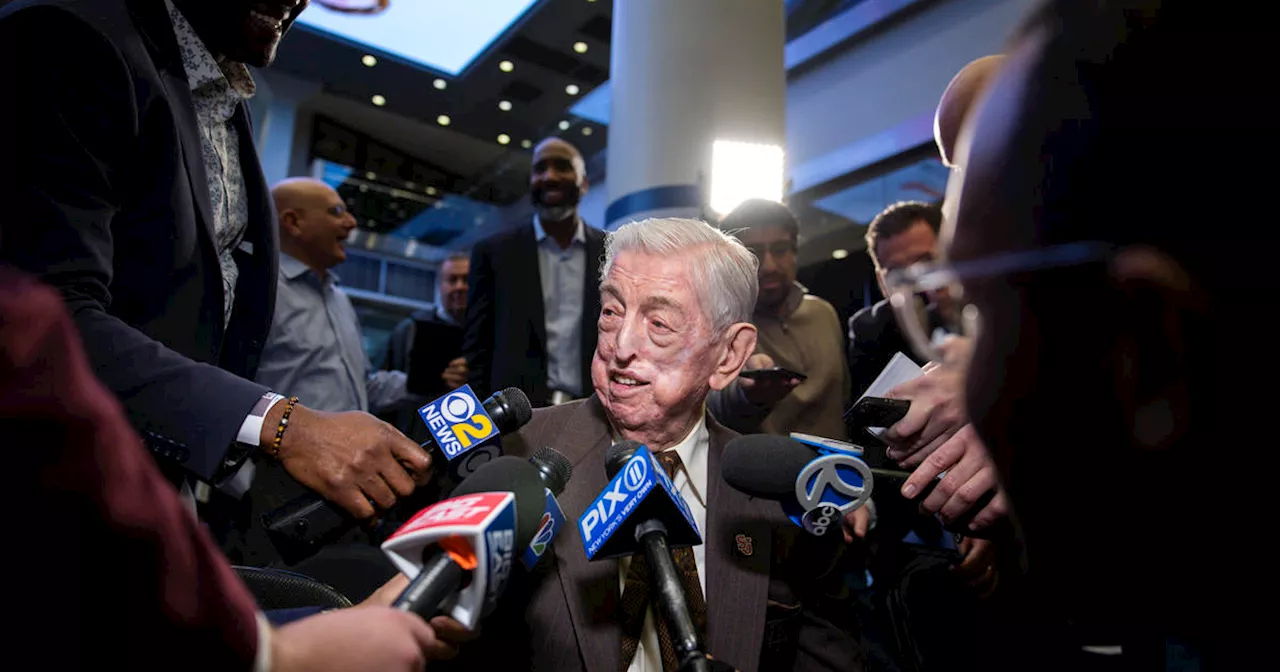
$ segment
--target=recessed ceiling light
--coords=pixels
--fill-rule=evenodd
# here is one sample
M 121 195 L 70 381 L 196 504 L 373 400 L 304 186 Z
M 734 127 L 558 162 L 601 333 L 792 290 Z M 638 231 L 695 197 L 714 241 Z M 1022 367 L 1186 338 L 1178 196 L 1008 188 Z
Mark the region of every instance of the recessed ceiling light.
M 504 60 L 499 63 L 499 69 L 503 72 L 511 73 L 514 69 L 514 65 L 510 60 Z
M 581 131 L 584 136 L 588 136 L 592 134 L 593 133 L 593 129 L 589 126 L 584 126 Z
M 446 126 L 450 125 L 451 121 L 450 116 L 441 114 L 437 118 L 437 123 L 442 126 Z
M 367 193 L 369 189 L 367 185 L 360 184 L 359 189 L 360 193 Z
M 437 190 L 436 188 L 432 186 L 428 186 L 426 189 L 426 193 L 429 195 L 433 196 L 437 194 Z
M 526 139 L 521 141 L 521 145 L 523 148 L 528 149 L 532 147 L 532 143 L 531 140 Z
M 571 123 L 565 120 L 559 122 L 558 126 L 560 130 L 569 130 Z
M 443 90 L 447 88 L 447 83 L 444 79 L 436 78 L 433 82 L 434 88 L 438 90 Z
M 377 65 L 377 61 L 376 57 L 372 55 L 367 54 L 362 57 L 361 61 L 365 66 L 369 67 L 373 67 Z
M 387 102 L 384 96 L 379 94 L 375 94 L 371 99 L 372 103 L 376 106 L 384 106 Z
M 568 95 L 576 95 L 580 92 L 580 88 L 575 84 L 570 84 L 566 86 L 565 90 Z
M 845 249 L 836 249 L 832 251 L 832 258 L 838 260 L 843 259 L 849 256 L 849 252 Z
M 573 48 L 576 53 L 582 54 L 588 52 L 588 46 L 586 42 L 579 41 L 574 44 Z
M 367 171 L 365 175 L 366 179 L 373 180 L 377 178 L 377 174 L 371 171 Z
M 504 112 L 512 110 L 512 103 L 507 100 L 501 100 L 498 104 L 499 109 Z
M 497 137 L 497 141 L 499 144 L 506 145 L 510 143 L 510 137 L 506 134 L 499 134 Z

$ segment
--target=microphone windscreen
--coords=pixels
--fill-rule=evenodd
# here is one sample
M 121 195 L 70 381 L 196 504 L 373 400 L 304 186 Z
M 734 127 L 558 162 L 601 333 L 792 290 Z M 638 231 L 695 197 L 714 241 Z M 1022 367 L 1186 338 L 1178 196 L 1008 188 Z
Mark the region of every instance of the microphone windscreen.
M 787 437 L 768 435 L 749 435 L 736 438 L 728 442 L 721 459 L 722 475 L 726 482 L 737 490 L 751 496 L 775 500 L 795 497 L 795 481 L 806 465 L 817 457 L 816 451 Z
M 561 495 L 567 483 L 572 476 L 572 465 L 564 455 L 550 447 L 542 447 L 531 459 L 542 475 L 544 483 L 552 492 L 557 497 Z
M 503 428 L 504 433 L 522 427 L 532 419 L 532 406 L 526 394 L 517 387 L 508 387 L 499 394 L 506 404 L 513 420 L 514 426 L 510 428 Z
M 540 527 L 541 519 L 545 504 L 545 489 L 537 468 L 527 460 L 512 456 L 501 456 L 483 465 L 461 483 L 452 493 L 452 498 L 482 492 L 510 492 L 515 496 L 516 514 L 516 527 L 515 538 L 516 548 L 526 548 Z
M 612 479 L 618 474 L 635 453 L 643 444 L 632 440 L 622 440 L 612 445 L 606 453 L 605 460 L 606 471 L 608 478 Z

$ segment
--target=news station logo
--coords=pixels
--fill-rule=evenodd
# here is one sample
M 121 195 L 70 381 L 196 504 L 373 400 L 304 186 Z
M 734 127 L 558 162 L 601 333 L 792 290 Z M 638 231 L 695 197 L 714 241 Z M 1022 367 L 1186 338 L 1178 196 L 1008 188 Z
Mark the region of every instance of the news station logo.
M 512 561 L 514 554 L 514 534 L 512 529 L 506 528 L 489 531 L 486 536 L 486 545 L 489 554 L 488 563 L 488 579 L 486 587 L 486 601 L 494 602 L 503 590 L 510 574 Z
M 817 537 L 824 535 L 834 528 L 839 528 L 838 522 L 843 512 L 851 511 L 865 504 L 872 492 L 872 475 L 869 467 L 860 459 L 852 455 L 836 453 L 824 456 L 810 462 L 802 469 L 795 482 L 795 499 L 801 514 L 792 516 L 792 520 Z
M 579 528 L 588 557 L 593 557 L 600 547 L 656 484 L 657 480 L 653 478 L 652 459 L 648 450 L 641 446 L 624 467 L 611 481 L 593 503 L 579 519 Z
M 485 411 L 481 402 L 468 385 L 463 386 L 419 408 L 419 414 L 447 459 L 451 460 L 473 447 L 490 439 L 498 434 L 495 423 Z
M 500 507 L 511 497 L 510 493 L 479 493 L 445 500 L 423 510 L 416 515 L 391 536 L 398 537 L 431 527 L 481 525 L 494 510 Z
M 545 493 L 545 501 L 544 512 L 540 521 L 538 530 L 528 547 L 522 551 L 522 561 L 526 568 L 531 570 L 550 547 L 557 533 L 564 525 L 566 518 L 563 511 L 549 488 Z

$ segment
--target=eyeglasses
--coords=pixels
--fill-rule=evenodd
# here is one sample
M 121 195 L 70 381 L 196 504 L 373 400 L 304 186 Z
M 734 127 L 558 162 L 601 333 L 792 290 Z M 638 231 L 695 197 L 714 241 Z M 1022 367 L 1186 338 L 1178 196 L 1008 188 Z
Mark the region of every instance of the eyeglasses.
M 336 205 L 325 209 L 325 212 L 335 217 L 340 217 L 347 213 L 347 208 L 343 205 Z
M 758 259 L 763 260 L 767 254 L 771 254 L 775 259 L 795 252 L 797 246 L 793 242 L 786 240 L 782 240 L 763 245 L 748 245 L 747 247 Z
M 943 364 L 948 358 L 944 343 L 955 337 L 971 339 L 978 335 L 981 320 L 977 307 L 967 301 L 964 292 L 964 281 L 1017 274 L 1025 272 L 1078 266 L 1109 259 L 1115 248 L 1105 243 L 1081 242 L 1055 246 L 1038 250 L 1003 254 L 951 264 L 944 262 L 927 262 L 892 271 L 885 276 L 885 283 L 890 304 L 894 309 L 897 321 L 908 341 L 919 356 Z

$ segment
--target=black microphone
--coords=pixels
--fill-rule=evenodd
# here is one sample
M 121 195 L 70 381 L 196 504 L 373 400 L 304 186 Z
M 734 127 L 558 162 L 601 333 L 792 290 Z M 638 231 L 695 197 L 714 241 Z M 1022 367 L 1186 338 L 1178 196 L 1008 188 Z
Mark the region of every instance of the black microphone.
M 296 564 L 360 523 L 342 508 L 313 492 L 307 492 L 262 515 L 261 521 L 273 546 L 287 564 Z M 526 395 L 520 389 L 512 387 L 496 393 L 483 402 L 483 409 L 487 416 L 476 414 L 464 419 L 481 418 L 481 425 L 491 423 L 490 432 L 509 433 L 519 429 L 532 418 L 532 408 Z M 489 452 L 484 453 L 483 460 L 475 460 L 468 456 L 479 455 L 479 450 L 454 454 L 450 458 L 461 456 L 461 460 L 483 464 L 493 456 Z M 429 452 L 437 448 L 435 439 L 429 439 L 420 445 Z M 441 399 L 446 400 L 455 395 L 467 399 L 460 391 L 453 391 Z M 472 427 L 463 421 L 457 426 Z M 468 439 L 468 432 L 458 432 Z M 424 408 L 440 402 L 436 400 Z M 433 469 L 438 466 L 433 459 Z
M 540 525 L 532 540 L 522 553 L 521 559 L 526 568 L 531 570 L 544 554 L 565 522 L 566 518 L 557 500 L 562 493 L 572 475 L 572 465 L 564 455 L 549 447 L 543 447 L 530 460 L 538 472 L 546 489 L 544 501 L 544 508 L 540 521 Z
M 697 632 L 691 618 L 681 576 L 675 566 L 667 539 L 668 523 L 658 516 L 640 519 L 635 526 L 634 539 L 648 563 L 651 603 L 656 605 L 658 614 L 668 626 L 679 670 L 711 671 L 705 654 L 700 649 Z M 612 445 L 606 454 L 606 471 L 609 478 L 614 479 L 628 466 L 636 452 L 642 447 L 638 442 L 625 440 Z M 662 470 L 656 459 L 649 462 L 655 468 Z M 682 499 L 679 494 L 673 492 L 674 497 Z
M 506 455 L 485 464 L 455 490 L 454 496 L 424 509 L 393 534 L 382 547 L 394 563 L 409 575 L 420 567 L 410 584 L 394 602 L 393 607 L 413 612 L 428 620 L 445 612 L 469 629 L 493 607 L 504 589 L 517 553 L 529 544 L 539 526 L 545 489 L 538 468 L 530 461 Z
M 839 462 L 839 450 L 824 455 L 808 444 L 785 437 L 773 435 L 751 435 L 736 438 L 729 442 L 722 457 L 722 476 L 730 486 L 748 495 L 781 502 L 793 521 L 810 531 L 836 529 L 829 511 L 823 518 L 814 518 L 823 514 L 822 507 L 840 508 L 843 503 L 851 501 L 840 473 L 833 465 L 822 465 L 821 461 Z M 989 503 L 997 491 L 993 488 L 982 496 L 966 514 L 943 526 L 947 531 L 977 538 L 985 538 L 994 532 L 995 525 L 977 532 L 966 529 L 972 517 Z M 870 476 L 900 485 L 910 476 L 911 472 L 864 467 Z M 913 499 L 919 502 L 927 498 L 940 481 L 941 477 L 932 479 Z M 798 494 L 805 489 L 806 501 L 800 501 Z M 798 519 L 794 512 L 802 512 Z M 828 525 L 819 525 L 824 519 Z M 813 503 L 820 500 L 816 508 Z

